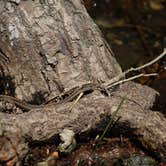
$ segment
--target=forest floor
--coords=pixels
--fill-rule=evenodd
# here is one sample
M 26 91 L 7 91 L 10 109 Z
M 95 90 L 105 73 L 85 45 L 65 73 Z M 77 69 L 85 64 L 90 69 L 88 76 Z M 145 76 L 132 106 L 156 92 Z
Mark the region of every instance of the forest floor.
M 142 0 L 139 4 L 123 4 L 119 5 L 117 0 L 113 0 L 109 3 L 97 1 L 93 4 L 87 4 L 87 7 L 91 16 L 98 25 L 114 52 L 117 60 L 120 64 L 123 70 L 133 67 L 141 65 L 157 56 L 162 52 L 164 45 L 164 37 L 166 37 L 166 14 L 164 5 L 165 5 L 163 1 L 149 1 L 149 3 L 141 4 Z M 113 165 L 120 166 L 143 166 L 141 165 L 151 166 L 155 165 L 166 166 L 166 163 L 158 161 L 157 156 L 153 156 L 153 152 L 149 152 L 145 149 L 128 133 L 124 135 L 116 133 L 116 123 L 113 128 L 109 129 L 106 135 L 96 148 L 96 143 L 95 138 L 102 133 L 104 129 L 100 129 L 96 132 L 85 133 L 81 135 L 77 136 L 77 146 L 75 150 L 69 154 L 58 154 L 57 149 L 57 145 L 50 143 L 36 144 L 30 145 L 31 149 L 28 155 L 25 159 L 25 165 L 34 165 L 42 161 L 51 160 L 45 165 L 72 166 L 83 166 L 87 165 L 101 166 Z M 145 84 L 159 91 L 160 95 L 152 110 L 161 111 L 166 116 L 166 64 L 166 60 L 164 58 L 157 63 L 141 71 L 142 73 L 156 72 L 160 74 L 156 77 L 148 78 L 141 78 L 136 81 L 142 84 Z

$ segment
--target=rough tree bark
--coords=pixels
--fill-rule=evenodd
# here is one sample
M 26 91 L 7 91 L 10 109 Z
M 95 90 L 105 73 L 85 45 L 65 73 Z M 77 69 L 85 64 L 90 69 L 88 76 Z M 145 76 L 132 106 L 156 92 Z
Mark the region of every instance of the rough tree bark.
M 80 0 L 49 0 L 45 1 L 37 0 L 34 1 L 28 0 L 21 1 L 13 0 L 4 1 L 0 0 L 0 74 L 1 94 L 10 95 L 30 103 L 36 104 L 40 104 L 59 94 L 76 86 L 79 86 L 89 82 L 103 81 L 105 82 L 117 75 L 121 73 L 121 69 L 114 57 L 111 50 L 103 39 L 99 29 L 93 22 L 89 16 Z M 166 141 L 166 121 L 160 113 L 150 111 L 156 96 L 156 92 L 150 88 L 129 82 L 123 85 L 118 88 L 111 97 L 106 97 L 98 92 L 93 93 L 83 97 L 70 112 L 68 108 L 72 103 L 68 103 L 61 105 L 53 105 L 40 109 L 33 109 L 29 112 L 13 113 L 0 113 L 1 120 L 0 125 L 1 142 L 0 147 L 0 161 L 8 161 L 12 159 L 16 162 L 28 152 L 27 142 L 32 141 L 39 141 L 46 140 L 59 133 L 59 131 L 65 128 L 69 128 L 77 132 L 83 132 L 95 127 L 101 120 L 101 115 L 111 115 L 113 108 L 122 100 L 118 97 L 124 94 L 129 93 L 128 97 L 137 102 L 138 105 L 126 100 L 118 114 L 122 117 L 119 121 L 119 125 L 126 129 L 132 130 L 145 147 L 156 152 L 162 160 L 166 155 L 165 145 Z M 11 107 L 17 111 L 20 109 Z

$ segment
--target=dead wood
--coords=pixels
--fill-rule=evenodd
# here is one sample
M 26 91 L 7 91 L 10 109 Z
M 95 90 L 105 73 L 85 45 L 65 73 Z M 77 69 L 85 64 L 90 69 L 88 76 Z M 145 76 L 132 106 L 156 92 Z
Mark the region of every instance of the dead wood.
M 89 17 L 83 5 L 78 1 L 73 0 L 67 1 L 62 0 L 58 1 L 47 0 L 46 4 L 39 1 L 17 1 L 17 3 L 14 1 L 0 1 L 0 44 L 1 94 L 6 94 L 14 96 L 25 101 L 30 101 L 36 104 L 39 104 L 59 94 L 63 91 L 82 84 L 99 80 L 106 82 L 121 72 L 120 68 L 113 56 L 111 51 L 102 37 L 99 30 Z M 128 93 L 128 97 L 135 101 L 126 100 L 118 114 L 121 118 L 118 123 L 120 127 L 123 127 L 126 131 L 132 129 L 132 134 L 136 136 L 147 149 L 155 152 L 161 159 L 165 159 L 166 153 L 165 147 L 166 141 L 166 121 L 160 113 L 150 111 L 156 96 L 156 92 L 150 88 L 130 82 L 123 85 L 110 97 L 106 97 L 98 92 L 84 96 L 69 112 L 70 103 L 59 105 L 54 105 L 41 109 L 34 109 L 28 112 L 17 114 L 0 113 L 1 120 L 0 123 L 0 161 L 8 161 L 12 159 L 16 161 L 24 156 L 28 151 L 28 143 L 32 141 L 38 141 L 47 140 L 58 133 L 65 128 L 69 128 L 79 133 L 95 128 L 101 121 L 102 116 L 109 116 L 120 101 L 122 97 Z
M 102 119 L 103 115 L 107 116 L 111 115 L 120 102 L 122 97 L 128 93 L 127 98 L 121 108 L 118 114 L 121 117 L 118 123 L 119 129 L 116 129 L 123 131 L 123 134 L 128 133 L 134 136 L 138 140 L 140 140 L 144 147 L 154 152 L 159 158 L 164 159 L 166 155 L 165 144 L 166 137 L 165 133 L 166 129 L 166 121 L 162 114 L 155 112 L 150 111 L 156 96 L 156 92 L 148 87 L 133 83 L 125 83 L 110 97 L 106 97 L 98 94 L 98 93 L 91 94 L 86 97 L 81 99 L 74 107 L 70 112 L 69 109 L 72 103 L 68 103 L 63 105 L 51 106 L 47 108 L 42 109 L 34 109 L 29 112 L 17 115 L 1 113 L 1 127 L 2 133 L 1 142 L 2 144 L 0 153 L 2 157 L 0 158 L 5 160 L 10 159 L 14 157 L 23 156 L 28 150 L 27 144 L 27 140 L 36 141 L 40 141 L 47 140 L 57 134 L 63 129 L 66 128 L 71 129 L 77 133 L 79 133 L 95 128 L 99 124 Z M 13 153 L 8 153 L 9 150 Z M 6 155 L 5 157 L 1 154 Z

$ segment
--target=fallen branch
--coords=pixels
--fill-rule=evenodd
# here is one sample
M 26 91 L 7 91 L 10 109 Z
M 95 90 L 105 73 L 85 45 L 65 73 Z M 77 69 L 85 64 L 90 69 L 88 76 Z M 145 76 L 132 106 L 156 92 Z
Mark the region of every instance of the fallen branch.
M 140 104 L 135 104 L 129 100 L 125 100 L 123 104 L 116 115 L 121 117 L 118 122 L 119 130 L 123 128 L 124 135 L 127 131 L 132 135 L 136 135 L 138 140 L 140 140 L 144 147 L 153 152 L 161 159 L 165 159 L 166 153 L 166 149 L 162 147 L 164 147 L 164 143 L 166 139 L 166 120 L 161 114 L 156 112 L 152 112 L 149 110 L 152 106 L 155 100 L 156 92 L 150 88 L 136 84 L 131 82 L 123 84 L 114 92 L 112 96 L 108 97 L 98 96 L 92 94 L 79 100 L 74 106 L 70 112 L 68 108 L 71 108 L 72 103 L 68 103 L 57 105 L 56 106 L 53 104 L 48 107 L 40 109 L 35 109 L 25 113 L 16 115 L 17 114 L 10 114 L 0 113 L 1 120 L 0 123 L 1 129 L 3 134 L 0 138 L 1 146 L 0 155 L 5 154 L 6 158 L 2 161 L 8 160 L 15 157 L 17 159 L 24 156 L 28 151 L 27 140 L 36 141 L 40 141 L 47 140 L 54 136 L 54 135 L 59 134 L 62 129 L 66 128 L 72 130 L 77 133 L 81 133 L 96 127 L 101 121 L 101 117 L 104 115 L 112 115 L 119 102 L 122 98 L 118 96 L 124 96 L 126 93 L 130 95 L 126 96 L 133 101 L 135 101 Z M 141 107 L 141 109 L 139 105 L 143 106 Z

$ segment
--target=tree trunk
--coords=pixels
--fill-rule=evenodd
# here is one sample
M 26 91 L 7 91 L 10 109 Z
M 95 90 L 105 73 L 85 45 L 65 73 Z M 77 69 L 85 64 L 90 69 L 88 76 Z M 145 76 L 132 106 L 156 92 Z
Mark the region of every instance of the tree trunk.
M 12 92 L 6 92 L 24 100 L 28 101 L 41 100 L 35 98 L 38 94 L 45 99 L 57 95 L 63 91 L 87 82 L 97 80 L 108 80 L 120 72 L 120 68 L 113 57 L 111 52 L 106 48 L 104 40 L 101 38 L 101 34 L 99 30 L 88 15 L 84 7 L 79 1 L 75 2 L 69 1 L 46 1 L 46 3 L 41 4 L 40 2 L 27 0 L 28 1 L 21 1 L 19 5 L 9 2 L 1 1 L 1 43 L 0 47 L 2 51 L 2 59 L 1 66 L 3 70 L 3 75 L 10 78 L 13 86 L 12 88 L 11 86 Z
M 121 73 L 121 69 L 114 57 L 111 50 L 102 37 L 100 31 L 88 15 L 83 5 L 80 1 L 72 0 L 37 0 L 33 1 L 29 0 L 8 0 L 4 1 L 0 0 L 0 70 L 0 83 L 1 87 L 0 92 L 2 94 L 13 96 L 26 102 L 34 104 L 41 104 L 58 95 L 74 87 L 83 85 L 90 82 L 106 82 L 115 76 Z M 98 91 L 83 97 L 70 112 L 68 109 L 71 103 L 55 105 L 50 105 L 46 107 L 16 114 L 12 113 L 0 113 L 1 118 L 0 127 L 1 134 L 0 161 L 8 161 L 12 159 L 16 161 L 24 156 L 28 150 L 27 143 L 30 141 L 38 141 L 47 140 L 59 133 L 59 131 L 65 128 L 69 128 L 77 132 L 81 132 L 86 131 L 96 126 L 101 120 L 101 115 L 111 115 L 113 106 L 116 106 L 124 92 L 131 93 L 127 96 L 142 106 L 142 107 L 126 101 L 118 115 L 122 116 L 119 122 L 120 125 L 126 123 L 125 128 L 130 128 L 134 129 L 134 133 L 146 148 L 156 151 L 162 159 L 166 156 L 166 152 L 164 145 L 166 136 L 164 132 L 166 128 L 166 121 L 160 113 L 150 112 L 150 108 L 155 100 L 156 92 L 150 88 L 141 86 L 133 83 L 126 83 L 119 88 L 112 97 L 105 97 Z M 11 107 L 18 112 L 20 109 Z M 144 120 L 149 117 L 145 125 Z M 139 137 L 140 133 L 143 136 Z

